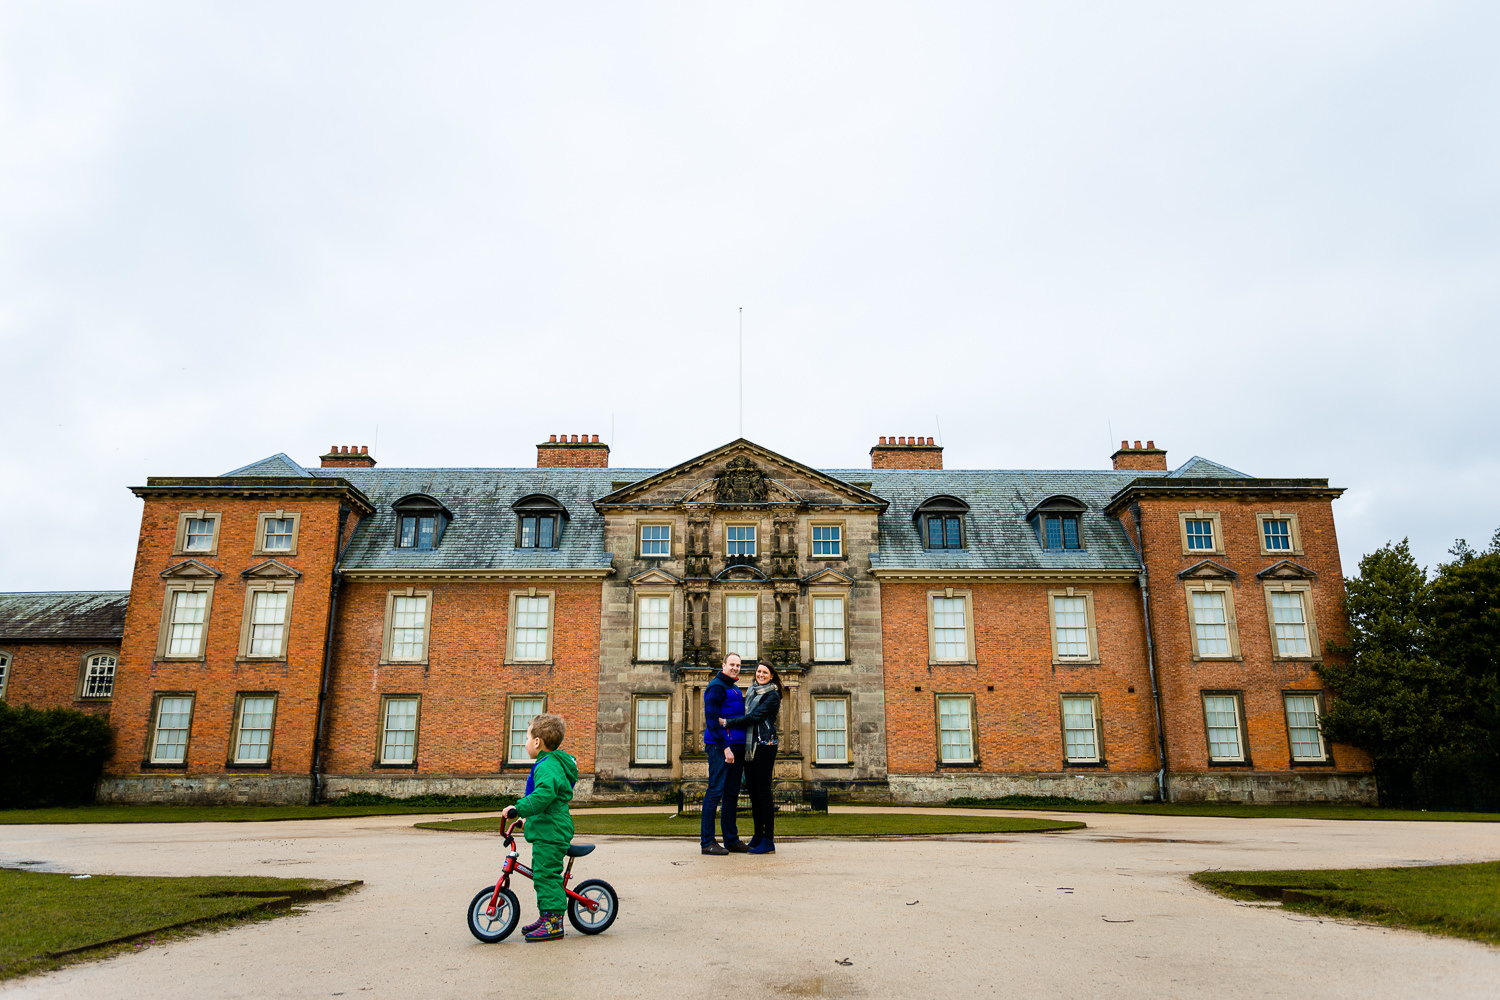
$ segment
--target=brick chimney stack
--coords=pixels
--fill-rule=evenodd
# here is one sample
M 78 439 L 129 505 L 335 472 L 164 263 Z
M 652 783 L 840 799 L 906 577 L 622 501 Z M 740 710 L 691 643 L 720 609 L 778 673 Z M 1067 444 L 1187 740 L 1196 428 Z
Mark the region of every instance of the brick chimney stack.
M 376 465 L 376 460 L 368 454 L 368 446 L 335 446 L 331 447 L 329 453 L 321 456 L 321 466 L 325 468 L 334 467 L 359 468 L 369 468 Z
M 1159 471 L 1164 472 L 1168 470 L 1165 450 L 1156 448 L 1154 441 L 1148 440 L 1143 448 L 1141 441 L 1135 440 L 1133 447 L 1128 440 L 1122 440 L 1120 448 L 1112 456 L 1114 470 L 1137 471 Z
M 549 436 L 549 441 L 538 444 L 537 468 L 608 468 L 609 446 L 600 442 L 597 434 L 572 435 L 571 439 L 565 434 Z
M 942 446 L 935 444 L 932 437 L 880 436 L 878 444 L 870 449 L 871 469 L 923 469 L 942 470 Z

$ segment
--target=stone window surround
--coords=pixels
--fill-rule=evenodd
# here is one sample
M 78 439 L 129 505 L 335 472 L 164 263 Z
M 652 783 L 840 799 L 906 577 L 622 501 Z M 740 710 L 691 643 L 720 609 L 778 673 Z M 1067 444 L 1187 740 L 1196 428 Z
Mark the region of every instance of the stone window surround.
M 928 665 L 977 665 L 975 650 L 975 628 L 973 614 L 972 590 L 948 587 L 941 590 L 929 589 L 926 595 L 929 648 Z M 954 599 L 959 598 L 964 601 L 967 651 L 967 656 L 962 659 L 939 659 L 936 655 L 937 644 L 936 639 L 935 613 L 933 603 L 934 598 Z
M 407 664 L 428 665 L 433 623 L 433 591 L 408 586 L 400 589 L 387 590 L 384 618 L 382 646 L 379 664 Z M 391 654 L 394 607 L 396 597 L 426 597 L 426 614 L 421 655 L 415 658 L 393 658 Z
M 822 663 L 850 663 L 849 588 L 839 589 L 821 588 L 809 590 L 806 596 L 806 614 L 802 615 L 802 620 L 807 622 L 810 631 L 809 662 Z M 843 638 L 844 654 L 842 658 L 831 660 L 818 659 L 816 652 L 816 635 L 815 600 L 838 599 L 841 603 L 841 619 Z
M 251 554 L 256 556 L 263 555 L 275 557 L 280 556 L 289 557 L 297 555 L 300 531 L 300 511 L 279 509 L 271 512 L 262 512 L 258 514 L 254 547 Z M 273 519 L 291 519 L 292 525 L 290 548 L 284 549 L 265 549 L 265 538 L 266 522 Z
M 186 690 L 153 691 L 148 724 L 148 735 L 149 741 L 143 766 L 155 768 L 171 768 L 186 769 L 188 765 L 188 753 L 192 744 L 192 730 L 196 715 L 196 691 Z M 155 759 L 156 747 L 159 731 L 161 704 L 166 698 L 186 698 L 190 701 L 187 731 L 184 740 L 184 756 L 182 761 L 159 761 Z
M 557 603 L 555 590 L 532 587 L 512 589 L 508 596 L 506 651 L 505 665 L 552 665 L 554 661 L 555 620 Z M 544 657 L 520 659 L 515 655 L 516 637 L 517 601 L 518 597 L 547 597 L 546 649 Z
M 673 660 L 673 647 L 677 639 L 677 631 L 675 625 L 678 619 L 676 604 L 676 594 L 673 589 L 662 587 L 649 587 L 634 591 L 632 605 L 632 662 L 649 663 L 667 663 Z M 660 658 L 645 659 L 640 656 L 640 626 L 641 616 L 640 609 L 641 601 L 646 598 L 666 598 L 668 610 L 667 639 L 667 654 Z
M 399 768 L 416 769 L 420 749 L 421 709 L 422 696 L 418 693 L 383 693 L 380 697 L 376 733 L 376 742 L 373 766 L 379 768 Z M 416 704 L 413 735 L 412 756 L 410 761 L 388 762 L 384 760 L 386 736 L 387 706 L 392 700 L 414 700 Z
M 0 700 L 4 700 L 11 673 L 11 665 L 13 661 L 13 654 L 6 650 L 0 649 Z
M 1200 557 L 1225 554 L 1225 540 L 1220 513 L 1197 509 L 1190 512 L 1179 512 L 1180 541 L 1183 556 Z M 1209 549 L 1190 549 L 1187 531 L 1188 520 L 1211 520 L 1213 535 L 1213 547 Z
M 172 555 L 217 557 L 222 521 L 222 513 L 200 510 L 179 512 Z M 210 547 L 207 549 L 191 550 L 186 549 L 188 524 L 189 520 L 210 520 L 213 525 Z
M 629 737 L 629 766 L 633 768 L 671 768 L 673 726 L 672 693 L 668 691 L 638 691 L 631 694 Z M 665 760 L 657 761 L 644 761 L 637 758 L 638 744 L 637 728 L 639 722 L 638 703 L 648 700 L 662 701 L 666 703 L 666 735 Z
M 723 546 L 722 552 L 725 559 L 730 558 L 728 528 L 743 528 L 748 527 L 754 529 L 750 541 L 753 551 L 748 557 L 754 559 L 759 559 L 761 555 L 762 526 L 760 521 L 741 518 L 731 518 L 719 522 L 720 528 L 720 540 Z
M 1095 613 L 1094 596 L 1092 589 L 1077 588 L 1070 586 L 1064 588 L 1048 590 L 1048 629 L 1053 665 L 1097 665 L 1100 661 Z M 1085 599 L 1086 607 L 1089 654 L 1085 657 L 1064 657 L 1059 653 L 1056 620 L 1056 604 L 1057 598 L 1074 598 L 1081 597 Z
M 1268 631 L 1271 647 L 1271 657 L 1273 661 L 1296 662 L 1321 662 L 1323 658 L 1313 611 L 1314 606 L 1311 582 L 1303 580 L 1282 580 L 1274 582 L 1263 582 Z M 1275 633 L 1275 624 L 1272 600 L 1273 593 L 1297 593 L 1301 595 L 1306 635 L 1309 651 L 1307 655 L 1285 655 L 1280 652 Z
M 643 518 L 635 522 L 634 532 L 637 558 L 643 560 L 664 560 L 673 558 L 676 554 L 677 534 L 673 520 L 657 518 Z M 667 549 L 666 554 L 647 554 L 643 552 L 642 529 L 647 526 L 656 527 L 664 527 L 668 528 Z
M 275 729 L 279 706 L 279 691 L 242 691 L 236 693 L 226 767 L 235 768 L 270 768 L 275 747 Z M 265 761 L 240 761 L 238 757 L 243 707 L 244 703 L 247 698 L 270 698 L 272 702 L 271 731 Z
M 806 552 L 808 561 L 820 561 L 843 560 L 847 559 L 847 523 L 843 520 L 819 518 L 807 520 L 807 541 Z M 813 553 L 813 528 L 833 527 L 838 529 L 838 544 L 839 552 L 835 555 L 817 555 Z
M 1233 585 L 1223 581 L 1205 580 L 1189 580 L 1184 582 L 1184 594 L 1188 627 L 1188 635 L 1193 661 L 1239 661 L 1243 660 L 1238 634 Z M 1200 655 L 1192 597 L 1193 592 L 1211 592 L 1223 594 L 1229 651 L 1228 655 Z
M 979 767 L 981 762 L 978 744 L 977 696 L 971 692 L 960 692 L 940 691 L 933 694 L 935 750 L 938 768 L 951 767 Z M 942 753 L 941 703 L 945 699 L 961 699 L 968 699 L 969 705 L 970 739 L 971 757 L 966 760 L 943 760 Z
M 93 658 L 100 655 L 108 655 L 115 658 L 117 672 L 120 650 L 116 647 L 97 647 L 87 651 L 80 658 L 77 687 L 75 695 L 76 701 L 107 702 L 112 699 L 112 694 L 88 696 L 84 694 L 88 675 L 89 661 Z M 3 697 L 5 682 L 0 679 L 0 697 Z M 3 661 L 7 654 L 0 650 L 0 661 Z M 114 687 L 111 683 L 111 693 Z
M 532 759 L 525 755 L 524 740 L 520 756 L 511 758 L 512 736 L 513 706 L 516 701 L 524 700 L 541 701 L 542 707 L 538 715 L 545 714 L 548 710 L 548 698 L 546 692 L 511 692 L 506 695 L 505 706 L 505 714 L 504 743 L 502 749 L 502 759 L 506 766 L 530 767 Z
M 291 618 L 294 601 L 294 583 L 289 581 L 250 582 L 246 587 L 238 653 L 238 659 L 243 660 L 277 662 L 286 660 L 289 642 Z M 288 594 L 280 648 L 275 654 L 254 654 L 250 653 L 255 593 L 282 592 Z
M 1224 766 L 1248 768 L 1253 766 L 1248 739 L 1247 722 L 1243 691 L 1239 689 L 1201 689 L 1200 694 L 1200 711 L 1202 715 L 1205 754 L 1209 767 Z M 1241 754 L 1240 758 L 1214 758 L 1212 754 L 1207 715 L 1206 699 L 1210 696 L 1229 697 L 1233 698 L 1237 715 L 1237 723 Z
M 1285 512 L 1278 510 L 1256 514 L 1258 547 L 1261 555 L 1267 557 L 1304 556 L 1298 516 L 1295 512 Z M 1291 548 L 1287 550 L 1268 550 L 1266 546 L 1265 523 L 1269 520 L 1288 520 L 1288 532 Z
M 816 767 L 849 767 L 852 763 L 852 699 L 850 694 L 845 692 L 825 692 L 810 695 L 812 731 L 811 764 Z M 817 719 L 817 704 L 822 701 L 841 701 L 844 705 L 844 755 L 840 758 L 822 758 L 818 756 Z
M 1058 699 L 1060 731 L 1063 743 L 1063 755 L 1066 766 L 1103 766 L 1107 764 L 1103 735 L 1101 699 L 1097 692 L 1061 692 Z M 1065 702 L 1069 699 L 1090 699 L 1093 704 L 1094 736 L 1096 756 L 1092 758 L 1080 758 L 1076 759 L 1068 757 Z
M 167 582 L 166 587 L 155 659 L 182 662 L 205 661 L 208 642 L 208 633 L 212 620 L 212 609 L 214 594 L 214 582 L 210 580 L 182 580 Z M 172 612 L 174 608 L 177 593 L 203 591 L 207 593 L 204 611 L 202 630 L 198 652 L 192 655 L 168 655 Z
M 747 664 L 753 666 L 761 657 L 761 652 L 764 647 L 766 624 L 763 618 L 766 602 L 762 600 L 764 593 L 757 584 L 751 587 L 724 587 L 718 595 L 717 605 L 719 614 L 720 636 L 722 643 L 719 659 L 721 664 L 723 657 L 729 655 L 729 598 L 750 597 L 754 600 L 753 622 L 756 631 L 755 642 L 755 650 L 748 656 L 742 653 L 736 653 L 741 656 L 742 670 Z M 775 593 L 770 594 L 774 608 Z
M 1315 701 L 1317 718 L 1320 723 L 1325 711 L 1325 701 L 1323 689 L 1283 689 L 1282 694 L 1283 715 L 1285 720 L 1289 763 L 1293 766 L 1332 766 L 1334 762 L 1327 737 L 1319 731 L 1319 739 L 1323 752 L 1322 756 L 1316 758 L 1295 756 L 1291 735 L 1290 720 L 1286 702 L 1289 697 L 1312 697 Z

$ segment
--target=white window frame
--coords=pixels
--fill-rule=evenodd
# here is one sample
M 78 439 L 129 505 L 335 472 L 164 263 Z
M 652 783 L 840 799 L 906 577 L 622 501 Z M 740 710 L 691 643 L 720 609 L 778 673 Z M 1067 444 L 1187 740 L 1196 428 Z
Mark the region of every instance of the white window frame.
M 973 693 L 951 692 L 939 692 L 934 696 L 935 721 L 937 741 L 937 756 L 939 765 L 970 765 L 979 763 L 977 712 L 977 698 Z M 969 757 L 945 757 L 943 737 L 944 732 L 959 732 L 957 728 L 943 729 L 943 705 L 944 701 L 966 701 L 968 706 L 969 736 Z
M 174 541 L 173 554 L 192 557 L 212 557 L 217 556 L 222 522 L 222 513 L 200 510 L 180 512 Z M 210 521 L 212 525 L 209 547 L 203 549 L 191 549 L 187 547 L 189 521 Z
M 1327 764 L 1330 758 L 1326 737 L 1322 734 L 1320 724 L 1323 713 L 1323 692 L 1314 690 L 1287 690 L 1283 693 L 1283 706 L 1286 723 L 1289 758 L 1294 763 Z M 1293 727 L 1292 722 L 1293 709 L 1290 703 L 1293 698 L 1311 700 L 1313 708 L 1313 726 L 1311 727 L 1317 738 L 1318 751 L 1316 755 L 1298 755 L 1293 734 L 1293 729 L 1305 729 L 1309 727 Z
M 1179 522 L 1182 550 L 1184 556 L 1208 556 L 1225 554 L 1224 546 L 1225 542 L 1220 514 L 1216 512 L 1204 511 L 1200 509 L 1190 512 L 1179 512 Z M 1188 523 L 1191 519 L 1211 521 L 1212 538 L 1213 546 L 1207 549 L 1189 547 Z
M 1289 581 L 1264 584 L 1265 603 L 1272 658 L 1277 661 L 1310 662 L 1321 661 L 1322 656 L 1314 612 L 1314 604 L 1311 584 L 1305 581 Z M 1283 654 L 1278 636 L 1274 605 L 1274 595 L 1299 594 L 1303 618 L 1304 637 L 1309 651 L 1304 654 Z
M 420 747 L 421 707 L 422 695 L 412 693 L 392 693 L 382 695 L 380 699 L 377 737 L 376 758 L 378 764 L 385 766 L 415 766 Z M 389 707 L 393 702 L 413 702 L 415 707 L 412 717 L 412 732 L 411 754 L 409 759 L 396 759 L 387 756 L 388 737 Z
M 1241 764 L 1248 765 L 1250 761 L 1243 697 L 1240 691 L 1206 690 L 1200 693 L 1200 703 L 1204 722 L 1205 748 L 1210 764 Z M 1211 725 L 1209 702 L 1210 697 L 1228 699 L 1232 704 L 1235 717 L 1236 735 L 1239 751 L 1238 756 L 1220 756 L 1215 754 L 1212 733 L 1213 729 L 1224 729 Z
M 279 510 L 259 513 L 252 555 L 264 555 L 274 557 L 291 557 L 297 555 L 300 530 L 300 511 Z M 290 548 L 266 548 L 266 535 L 268 522 L 272 520 L 291 520 Z
M 1238 631 L 1233 587 L 1226 583 L 1210 581 L 1196 582 L 1185 582 L 1184 589 L 1189 641 L 1194 661 L 1211 660 L 1228 661 L 1242 659 Z M 1222 595 L 1228 651 L 1224 653 L 1204 652 L 1200 645 L 1198 614 L 1193 595 L 1200 593 L 1211 593 Z M 1205 627 L 1220 624 L 1212 622 L 1203 622 Z
M 742 664 L 755 664 L 760 657 L 761 607 L 761 596 L 759 592 L 744 592 L 728 591 L 723 594 L 722 612 L 723 616 L 724 656 L 735 653 L 740 656 Z M 747 654 L 738 645 L 732 644 L 730 628 L 745 629 L 744 625 L 731 625 L 730 617 L 731 613 L 730 601 L 748 599 L 751 603 L 751 628 L 753 632 L 752 647 Z
M 1280 557 L 1300 556 L 1304 555 L 1297 513 L 1274 510 L 1269 512 L 1257 513 L 1257 536 L 1261 556 Z M 1268 521 L 1288 521 L 1288 533 L 1289 549 L 1269 549 L 1266 544 L 1266 535 L 1265 526 Z
M 1064 758 L 1068 764 L 1092 764 L 1103 763 L 1105 759 L 1102 735 L 1102 721 L 1099 695 L 1095 693 L 1066 693 L 1059 696 L 1060 718 L 1062 733 Z M 1087 703 L 1090 707 L 1092 722 L 1091 730 L 1095 753 L 1091 756 L 1074 756 L 1070 750 L 1068 736 L 1070 732 L 1082 731 L 1079 727 L 1069 728 L 1068 702 Z
M 242 659 L 277 661 L 286 659 L 289 642 L 290 625 L 294 599 L 295 584 L 288 582 L 250 583 L 246 588 L 238 656 Z M 271 593 L 285 594 L 285 608 L 281 628 L 281 635 L 277 648 L 271 652 L 254 652 L 256 624 L 254 620 L 255 608 L 259 595 Z
M 76 696 L 78 700 L 105 701 L 112 699 L 114 682 L 117 674 L 119 654 L 118 649 L 97 648 L 88 651 L 81 658 L 81 662 L 78 687 Z M 100 676 L 107 678 L 107 693 L 99 694 L 90 694 L 90 682 Z M 107 664 L 95 662 L 107 657 L 111 661 Z M 4 681 L 0 681 L 0 694 L 3 694 Z M 107 673 L 103 670 L 107 666 Z
M 946 588 L 942 590 L 930 590 L 927 594 L 929 653 L 928 665 L 953 664 L 975 664 L 975 629 L 974 625 L 972 591 Z M 946 600 L 963 600 L 962 608 L 965 620 L 965 655 L 961 658 L 938 657 L 938 644 L 937 607 L 935 602 L 939 599 Z
M 724 527 L 724 551 L 726 558 L 733 556 L 758 557 L 759 553 L 758 540 L 759 542 L 758 524 L 754 522 L 725 522 Z M 750 533 L 749 539 L 731 540 L 730 535 L 731 529 L 739 530 L 748 529 Z M 749 551 L 736 553 L 730 551 L 731 544 L 745 544 L 748 541 Z
M 506 658 L 506 664 L 552 664 L 555 637 L 556 591 L 530 587 L 510 591 L 508 603 Z M 521 612 L 521 599 L 532 601 L 543 598 L 547 601 L 546 611 L 545 634 L 541 656 L 529 655 L 525 657 L 518 655 L 518 617 Z
M 526 734 L 533 719 L 547 712 L 547 696 L 543 691 L 532 693 L 513 693 L 506 696 L 506 738 L 505 759 L 507 764 L 528 764 L 532 759 L 525 752 Z M 516 706 L 523 704 L 530 705 L 534 703 L 540 706 L 537 710 L 521 709 Z M 525 712 L 524 726 L 518 726 L 517 711 Z
M 153 696 L 148 763 L 160 765 L 179 766 L 186 766 L 191 745 L 192 726 L 196 704 L 195 692 L 176 691 L 174 692 L 156 692 Z M 161 726 L 163 710 L 168 700 L 186 699 L 187 703 L 187 723 L 181 730 L 174 727 L 171 732 L 183 732 L 181 758 L 162 758 L 159 753 L 162 730 Z
M 635 622 L 634 655 L 637 662 L 671 662 L 674 631 L 673 626 L 673 610 L 674 596 L 671 591 L 646 591 L 635 594 Z M 665 609 L 665 624 L 647 629 L 645 603 L 645 602 L 663 602 Z M 644 634 L 648 632 L 660 632 L 661 655 L 646 655 Z
M 203 661 L 206 656 L 209 629 L 212 623 L 212 611 L 214 586 L 212 582 L 196 581 L 168 582 L 165 591 L 161 624 L 159 629 L 156 659 L 161 660 L 186 661 Z M 171 652 L 171 634 L 178 593 L 201 593 L 205 595 L 203 614 L 197 650 L 191 654 Z
M 848 662 L 850 658 L 848 644 L 848 598 L 843 592 L 834 593 L 813 591 L 807 596 L 811 607 L 812 641 L 812 662 Z M 819 616 L 818 603 L 825 601 L 836 601 L 838 606 L 836 627 L 819 625 Z M 819 632 L 826 633 L 837 632 L 839 649 L 838 656 L 828 656 L 819 652 Z
M 841 559 L 845 558 L 845 522 L 814 521 L 809 523 L 808 538 L 809 558 L 816 560 Z M 819 530 L 835 532 L 833 538 L 820 540 L 815 537 Z M 827 545 L 831 543 L 834 551 L 821 553 L 817 551 L 819 544 Z
M 274 739 L 278 702 L 277 692 L 239 692 L 236 696 L 235 708 L 230 747 L 230 764 L 243 766 L 269 766 L 274 748 Z M 247 707 L 252 701 L 268 700 L 270 704 L 270 717 L 265 748 L 265 756 L 261 758 L 247 758 L 242 756 L 245 713 Z
M 4 650 L 0 650 L 0 700 L 4 700 L 8 686 L 11 674 L 11 666 L 13 662 L 13 655 L 8 651 Z
M 671 522 L 659 521 L 642 521 L 637 523 L 637 549 L 638 557 L 642 559 L 666 559 L 671 558 L 673 550 L 673 526 Z M 645 537 L 647 529 L 664 529 L 666 533 L 665 539 L 649 539 Z M 665 551 L 659 552 L 647 552 L 648 543 L 654 546 L 664 546 Z
M 1054 664 L 1099 664 L 1098 642 L 1093 590 L 1067 587 L 1048 591 L 1048 625 Z M 1058 622 L 1060 601 L 1083 599 L 1084 605 L 1087 651 L 1084 655 L 1063 654 L 1059 634 L 1061 627 Z
M 408 587 L 387 591 L 382 647 L 381 664 L 428 664 L 431 644 L 434 604 L 432 591 Z M 396 598 L 424 598 L 425 609 L 421 648 L 417 656 L 393 656 L 396 606 Z
M 847 765 L 851 762 L 850 739 L 851 699 L 848 694 L 821 694 L 812 696 L 812 709 L 814 765 Z M 838 704 L 842 712 L 843 729 L 842 752 L 838 757 L 824 756 L 823 751 L 825 744 L 818 734 L 824 732 L 833 732 L 837 730 L 820 727 L 820 706 Z
M 672 715 L 671 708 L 671 696 L 666 694 L 638 693 L 632 696 L 631 719 L 631 762 L 633 766 L 648 765 L 658 766 L 670 764 Z M 648 703 L 661 706 L 661 728 L 644 729 L 642 725 L 641 706 Z M 660 758 L 643 756 L 641 738 L 643 733 L 661 732 L 661 754 Z

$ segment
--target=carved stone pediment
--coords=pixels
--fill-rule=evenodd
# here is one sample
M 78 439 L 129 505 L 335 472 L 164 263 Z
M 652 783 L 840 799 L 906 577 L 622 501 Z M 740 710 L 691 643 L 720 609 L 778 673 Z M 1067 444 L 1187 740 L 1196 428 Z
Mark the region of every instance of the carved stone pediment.
M 302 574 L 298 571 L 276 560 L 272 559 L 258 564 L 242 572 L 242 577 L 249 579 L 298 579 Z
M 741 455 L 730 460 L 722 473 L 717 476 L 714 491 L 715 502 L 735 504 L 768 502 L 768 490 L 765 472 L 747 457 Z
M 204 580 L 220 578 L 222 574 L 196 559 L 189 559 L 176 564 L 161 572 L 160 577 L 168 579 L 200 579 Z
M 765 581 L 770 579 L 768 575 L 757 566 L 749 564 L 729 565 L 712 578 L 716 582 L 749 581 Z
M 629 578 L 629 583 L 633 586 L 675 586 L 683 581 L 658 567 L 654 567 Z
M 1317 574 L 1308 568 L 1289 560 L 1283 560 L 1256 574 L 1257 578 L 1261 580 L 1309 580 L 1315 578 Z
M 803 578 L 801 582 L 805 585 L 850 587 L 853 583 L 852 577 L 845 574 L 829 568 L 825 568 Z
M 1238 573 L 1212 560 L 1204 560 L 1182 571 L 1178 575 L 1179 579 L 1190 580 L 1234 580 L 1238 578 Z

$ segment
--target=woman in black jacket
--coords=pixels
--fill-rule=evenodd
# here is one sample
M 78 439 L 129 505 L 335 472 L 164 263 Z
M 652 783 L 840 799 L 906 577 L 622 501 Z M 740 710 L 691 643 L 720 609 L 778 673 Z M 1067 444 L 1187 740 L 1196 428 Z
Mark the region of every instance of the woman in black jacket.
M 775 808 L 771 788 L 778 745 L 777 719 L 783 690 L 779 675 L 770 664 L 762 662 L 757 665 L 754 684 L 746 695 L 744 715 L 719 721 L 726 727 L 746 731 L 746 756 L 745 771 L 754 824 L 754 835 L 749 844 L 749 854 L 767 854 L 775 852 L 774 837 Z

